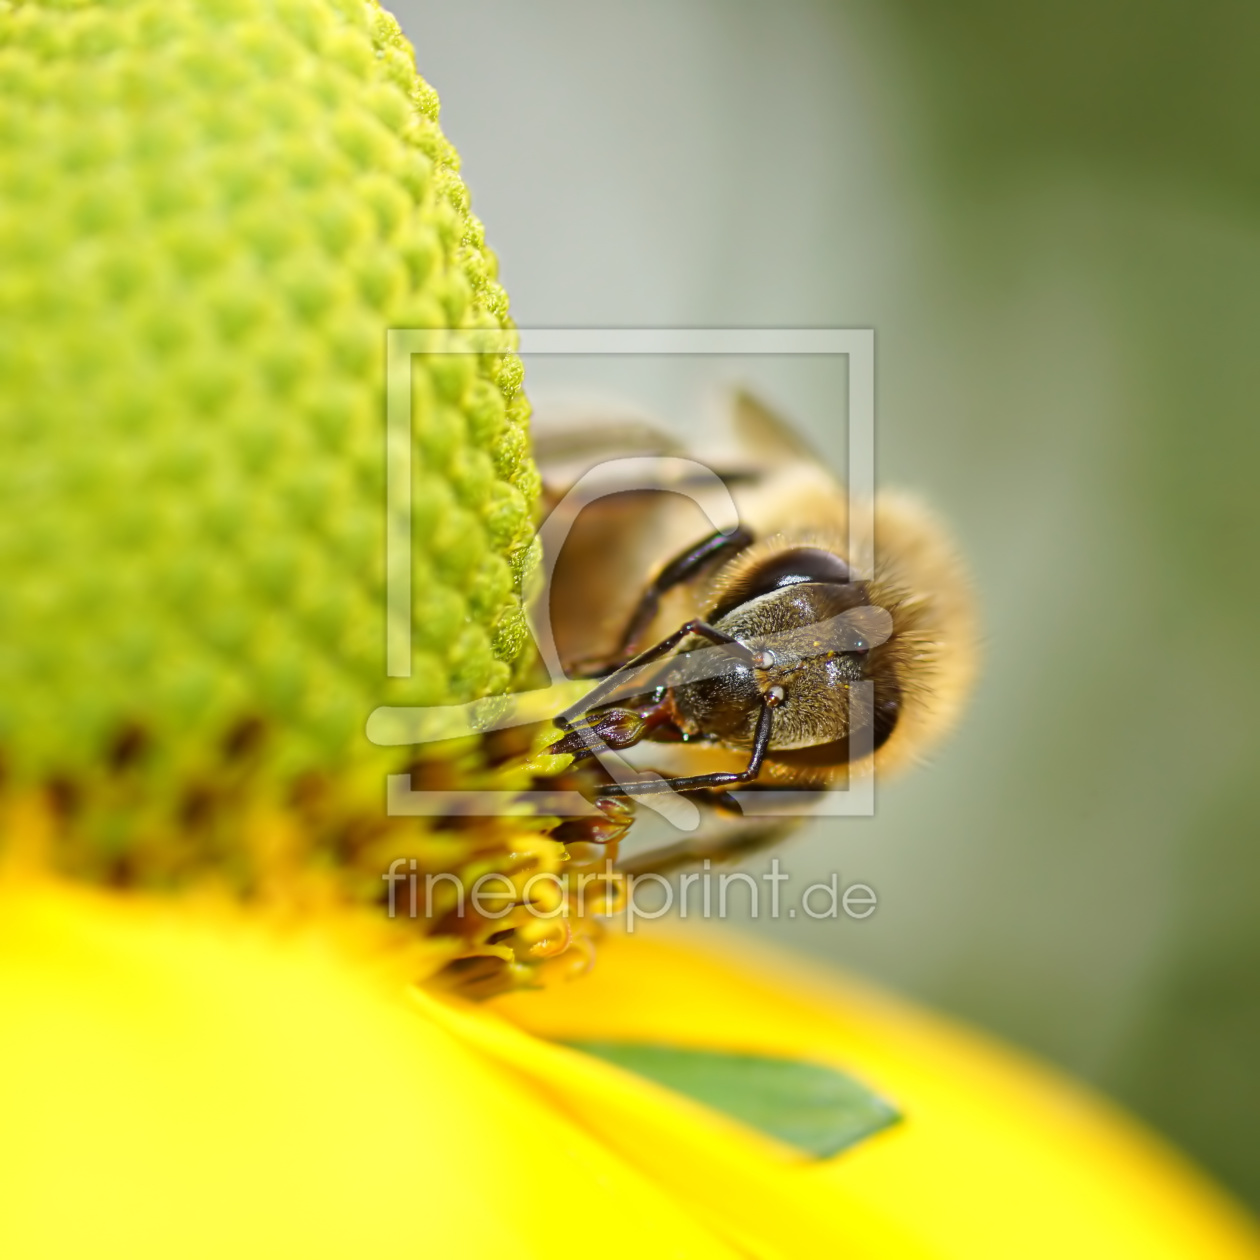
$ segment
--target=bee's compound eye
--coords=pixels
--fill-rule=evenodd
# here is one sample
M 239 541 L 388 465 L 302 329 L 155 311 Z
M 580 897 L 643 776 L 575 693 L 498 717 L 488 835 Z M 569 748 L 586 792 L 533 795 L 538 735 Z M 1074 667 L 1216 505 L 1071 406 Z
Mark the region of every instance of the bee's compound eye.
M 769 557 L 748 574 L 744 585 L 746 592 L 745 598 L 754 598 L 780 588 L 801 583 L 847 584 L 852 580 L 849 566 L 839 555 L 822 548 L 804 547 L 790 549 Z
M 901 698 L 899 693 L 881 699 L 876 705 L 873 720 L 874 748 L 878 749 L 885 744 L 896 727 L 901 713 Z
M 850 587 L 852 576 L 848 563 L 835 553 L 820 547 L 794 547 L 767 556 L 738 578 L 709 613 L 710 620 L 716 621 L 741 605 L 778 590 L 806 583 Z

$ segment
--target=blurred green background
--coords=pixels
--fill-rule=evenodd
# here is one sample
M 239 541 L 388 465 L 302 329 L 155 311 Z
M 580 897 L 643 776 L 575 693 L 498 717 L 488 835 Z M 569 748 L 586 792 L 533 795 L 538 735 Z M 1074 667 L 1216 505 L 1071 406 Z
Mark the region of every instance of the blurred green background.
M 1257 831 L 1260 400 L 1260 9 L 1239 3 L 926 4 L 652 2 L 610 11 L 566 0 L 445 4 L 400 0 L 394 5 L 435 88 L 521 326 L 858 325 L 877 329 L 879 480 L 919 490 L 953 522 L 975 571 L 986 631 L 984 679 L 964 726 L 926 769 L 882 787 L 877 818 L 819 823 L 780 854 L 795 883 L 838 871 L 877 888 L 881 908 L 866 922 L 762 920 L 753 925 L 993 1029 L 1104 1088 L 1166 1132 L 1254 1204 L 1260 1203 L 1260 848 Z M 761 361 L 739 370 L 833 453 L 843 441 L 830 384 L 817 372 Z M 617 390 L 678 419 L 717 367 L 641 362 Z M 529 364 L 536 391 L 565 380 Z

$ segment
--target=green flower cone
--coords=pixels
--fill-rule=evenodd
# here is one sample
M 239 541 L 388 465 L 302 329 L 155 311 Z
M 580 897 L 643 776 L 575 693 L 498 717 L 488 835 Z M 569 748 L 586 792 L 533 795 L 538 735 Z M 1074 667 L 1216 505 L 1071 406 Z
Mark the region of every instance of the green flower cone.
M 412 668 L 409 678 L 386 678 L 386 338 L 389 328 L 485 330 L 514 345 L 506 298 L 428 88 L 393 17 L 365 0 L 118 0 L 100 4 L 0 3 L 0 495 L 7 517 L 0 541 L 0 738 L 5 800 L 41 817 L 7 829 L 6 848 L 35 847 L 54 869 L 117 887 L 181 888 L 213 882 L 237 895 L 380 902 L 384 867 L 400 853 L 433 870 L 539 869 L 561 860 L 543 820 L 488 821 L 465 832 L 383 814 L 385 779 L 416 755 L 372 746 L 363 729 L 376 706 L 458 703 L 508 690 L 530 644 L 520 596 L 531 560 L 538 477 L 529 455 L 521 361 L 509 352 L 413 358 Z M 523 744 L 492 750 L 474 740 L 446 748 L 438 779 L 465 787 L 529 784 Z M 502 922 L 431 925 L 455 956 L 498 934 L 489 956 L 511 971 L 523 951 L 505 943 Z

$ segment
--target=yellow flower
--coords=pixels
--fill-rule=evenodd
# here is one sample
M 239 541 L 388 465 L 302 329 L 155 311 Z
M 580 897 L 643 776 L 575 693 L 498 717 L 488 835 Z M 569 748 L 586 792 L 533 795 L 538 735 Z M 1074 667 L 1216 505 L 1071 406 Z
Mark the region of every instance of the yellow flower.
M 596 972 L 580 985 L 499 999 L 498 1010 L 537 1036 L 703 1046 L 813 1060 L 850 1071 L 897 1103 L 903 1122 L 831 1160 L 807 1163 L 695 1114 L 681 1124 L 678 1102 L 623 1079 L 611 1084 L 599 1064 L 576 1067 L 498 1027 L 476 1035 L 477 1043 L 500 1054 L 512 1047 L 531 1075 L 621 1153 L 637 1152 L 640 1163 L 708 1220 L 715 1231 L 758 1255 L 836 1255 L 976 1260 L 1073 1256 L 1222 1258 L 1260 1255 L 1260 1237 L 1244 1214 L 1158 1140 L 1080 1089 L 979 1035 L 803 961 L 706 928 L 685 934 L 623 937 L 604 944 Z
M 469 882 L 493 873 L 519 898 L 532 877 L 579 869 L 597 846 L 560 841 L 610 837 L 536 817 L 428 820 L 383 815 L 384 776 L 407 770 L 418 788 L 521 790 L 569 771 L 509 736 L 455 741 L 422 762 L 368 745 L 362 725 L 375 706 L 454 704 L 505 691 L 523 667 L 525 590 L 536 492 L 519 360 L 502 352 L 415 363 L 414 518 L 404 522 L 416 632 L 410 676 L 385 679 L 383 337 L 390 326 L 513 332 L 494 263 L 406 40 L 374 0 L 0 0 L 0 320 L 22 335 L 0 337 L 0 502 L 21 525 L 0 538 L 0 1257 L 56 1257 L 727 1257 L 1246 1256 L 1256 1245 L 1234 1210 L 1145 1138 L 995 1049 L 846 989 L 795 987 L 732 950 L 613 939 L 592 979 L 473 1008 L 448 992 L 525 986 L 586 963 L 587 925 L 563 916 L 388 918 L 381 876 L 397 859 Z M 850 1069 L 898 1103 L 904 1121 L 839 1157 L 811 1161 L 772 1138 L 555 1038 L 751 1051 Z
M 850 1257 L 970 1260 L 1080 1256 L 1222 1260 L 1260 1255 L 1260 1242 L 1237 1210 L 1157 1142 L 1095 1101 L 982 1039 L 845 982 L 802 974 L 796 961 L 760 959 L 706 933 L 682 941 L 657 933 L 609 939 L 591 977 L 479 1006 L 436 997 L 405 982 L 417 962 L 383 924 L 358 912 L 271 921 L 206 897 L 187 901 L 113 893 L 10 874 L 0 881 L 0 1255 L 16 1257 L 356 1257 L 378 1255 L 501 1257 Z M 553 1040 L 596 1037 L 804 1057 L 850 1070 L 897 1101 L 902 1122 L 833 1159 L 813 1161 L 696 1103 Z

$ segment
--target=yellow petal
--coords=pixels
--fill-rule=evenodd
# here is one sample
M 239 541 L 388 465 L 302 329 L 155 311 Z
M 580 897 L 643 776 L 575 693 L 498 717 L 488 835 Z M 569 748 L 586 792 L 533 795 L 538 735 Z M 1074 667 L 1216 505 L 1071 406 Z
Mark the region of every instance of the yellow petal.
M 446 1002 L 408 988 L 395 934 L 354 917 L 288 927 L 208 902 L 143 899 L 25 879 L 0 884 L 0 1256 L 489 1256 L 868 1257 L 932 1260 L 1090 1256 L 1225 1260 L 1260 1254 L 1244 1215 L 1154 1139 L 1060 1080 L 982 1039 L 849 984 L 802 973 L 798 961 L 760 957 L 714 933 L 680 943 L 658 934 L 608 941 L 589 980 L 498 1000 L 493 1009 Z M 820 1061 L 849 1070 L 896 1100 L 906 1121 L 835 1159 L 815 1163 L 651 1083 L 544 1038 L 604 1037 L 752 1051 Z
M 475 1007 L 457 1011 L 419 993 L 416 999 L 427 1015 L 535 1084 L 556 1105 L 707 1218 L 714 1233 L 728 1237 L 744 1253 L 766 1258 L 838 1254 L 857 1260 L 896 1257 L 900 1260 L 927 1260 L 940 1254 L 917 1239 L 902 1207 L 885 1212 L 835 1186 L 822 1196 L 801 1177 L 801 1158 L 663 1088 L 576 1051 L 533 1038 L 511 1024 Z M 574 991 L 573 1023 L 566 1035 L 578 1036 L 580 998 Z
M 592 976 L 580 984 L 508 996 L 495 1003 L 498 1011 L 542 1037 L 619 1039 L 745 1051 L 807 1059 L 848 1070 L 898 1104 L 905 1122 L 831 1160 L 805 1164 L 748 1135 L 727 1133 L 730 1126 L 667 1099 L 663 1092 L 606 1064 L 524 1037 L 516 1027 L 491 1027 L 486 1015 L 461 1014 L 465 1035 L 498 1052 L 607 1142 L 742 1241 L 755 1254 L 935 1257 L 939 1260 L 1051 1260 L 1085 1256 L 1121 1260 L 1240 1260 L 1260 1256 L 1260 1238 L 1246 1214 L 1160 1141 L 1098 1099 L 987 1039 L 799 962 L 708 931 L 672 938 L 662 932 L 607 941 Z
M 730 1259 L 734 1253 L 697 1222 L 689 1209 L 510 1074 L 410 1007 L 396 975 L 375 972 L 324 933 L 278 931 L 238 916 L 26 881 L 0 890 L 0 1251 L 5 1258 L 292 1257 L 566 1257 L 626 1254 Z

